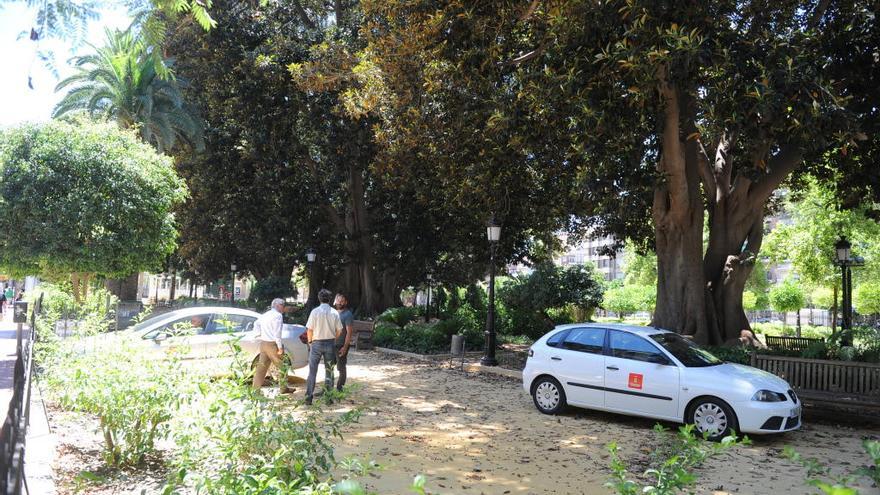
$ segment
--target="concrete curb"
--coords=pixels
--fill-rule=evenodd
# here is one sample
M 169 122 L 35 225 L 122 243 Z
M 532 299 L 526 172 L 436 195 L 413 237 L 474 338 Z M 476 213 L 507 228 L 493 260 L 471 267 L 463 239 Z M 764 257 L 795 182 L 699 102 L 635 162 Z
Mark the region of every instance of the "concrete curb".
M 468 372 L 492 374 L 520 380 L 522 380 L 522 372 L 493 366 L 484 366 L 479 363 L 463 363 L 463 369 Z M 453 357 L 449 354 L 433 355 L 427 355 L 419 354 L 393 349 L 379 347 L 375 347 L 375 350 L 380 353 L 401 356 L 425 362 L 434 362 L 451 359 Z

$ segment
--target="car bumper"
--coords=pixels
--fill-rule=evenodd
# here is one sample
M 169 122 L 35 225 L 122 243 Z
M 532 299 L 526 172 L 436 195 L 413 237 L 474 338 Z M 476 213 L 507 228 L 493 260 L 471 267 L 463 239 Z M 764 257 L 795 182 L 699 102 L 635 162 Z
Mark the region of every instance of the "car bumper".
M 795 430 L 801 427 L 802 403 L 795 404 L 790 401 L 772 403 L 753 401 L 747 401 L 734 404 L 741 433 L 763 434 L 784 432 Z
M 527 392 L 525 393 L 532 394 L 530 389 L 532 383 L 539 373 L 535 368 L 529 366 L 528 360 L 522 372 L 523 389 Z

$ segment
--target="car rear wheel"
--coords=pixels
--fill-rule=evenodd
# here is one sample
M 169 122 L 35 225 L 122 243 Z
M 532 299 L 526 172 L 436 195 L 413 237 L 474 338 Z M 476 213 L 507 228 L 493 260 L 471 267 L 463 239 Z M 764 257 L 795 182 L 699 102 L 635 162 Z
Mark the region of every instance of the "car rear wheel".
M 554 415 L 560 413 L 566 406 L 566 400 L 564 390 L 557 380 L 548 376 L 544 376 L 537 379 L 532 388 L 532 394 L 535 405 L 541 413 Z
M 707 397 L 698 400 L 690 407 L 687 417 L 687 421 L 695 426 L 695 429 L 698 435 L 707 435 L 708 440 L 717 441 L 731 434 L 738 429 L 737 419 L 734 412 L 725 402 L 715 398 Z

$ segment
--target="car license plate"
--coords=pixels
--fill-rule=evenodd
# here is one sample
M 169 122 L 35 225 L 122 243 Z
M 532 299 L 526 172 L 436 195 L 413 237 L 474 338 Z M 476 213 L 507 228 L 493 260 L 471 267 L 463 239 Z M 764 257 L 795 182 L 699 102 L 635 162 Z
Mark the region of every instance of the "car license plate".
M 802 407 L 798 406 L 790 410 L 790 417 L 792 418 L 799 417 L 801 412 L 801 408 Z

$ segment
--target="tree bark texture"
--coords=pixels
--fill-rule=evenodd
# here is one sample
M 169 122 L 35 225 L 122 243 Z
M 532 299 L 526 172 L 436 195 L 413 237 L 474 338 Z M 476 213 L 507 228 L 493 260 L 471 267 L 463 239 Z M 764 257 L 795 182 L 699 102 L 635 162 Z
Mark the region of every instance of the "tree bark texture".
M 694 336 L 698 342 L 717 345 L 740 336 L 741 330 L 751 329 L 742 304 L 742 295 L 763 239 L 764 209 L 774 190 L 802 161 L 798 148 L 785 144 L 774 156 L 769 156 L 770 144 L 753 156 L 736 158 L 750 163 L 752 168 L 765 169 L 759 179 L 753 180 L 742 173 L 734 174 L 733 153 L 736 143 L 736 134 L 728 133 L 718 138 L 711 157 L 701 141 L 696 126 L 692 98 L 671 83 L 665 82 L 666 74 L 660 70 L 659 92 L 664 100 L 662 146 L 657 168 L 660 177 L 656 185 L 653 206 L 658 264 L 657 305 L 653 320 L 655 326 Z M 703 229 L 704 209 L 708 214 L 708 244 L 703 252 Z

